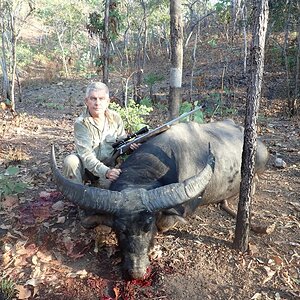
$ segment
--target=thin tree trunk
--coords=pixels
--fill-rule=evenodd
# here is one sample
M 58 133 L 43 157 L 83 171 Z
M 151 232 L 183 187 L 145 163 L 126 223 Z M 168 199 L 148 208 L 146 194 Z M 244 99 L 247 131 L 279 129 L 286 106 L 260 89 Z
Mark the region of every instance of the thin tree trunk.
M 254 162 L 257 146 L 256 139 L 257 135 L 256 128 L 256 124 L 261 94 L 261 89 L 264 66 L 264 52 L 268 18 L 268 0 L 256 0 L 254 5 L 255 13 L 255 20 L 253 30 L 252 43 L 250 53 L 251 64 L 250 74 L 251 74 L 247 96 L 245 123 L 244 144 L 242 156 L 241 176 L 240 195 L 239 199 L 237 220 L 233 245 L 236 248 L 244 252 L 248 250 L 249 235 L 251 211 L 251 198 L 253 194 Z
M 5 41 L 5 26 L 3 18 L 1 21 L 1 28 L 2 52 L 1 62 L 2 76 L 2 85 L 3 83 L 2 90 L 2 95 L 6 101 L 11 99 L 10 90 L 10 86 L 8 73 L 7 66 L 6 52 Z
M 17 39 L 15 34 L 12 30 L 12 71 L 11 90 L 11 109 L 14 113 L 15 111 L 15 89 L 16 71 L 16 66 L 17 62 L 16 53 L 16 49 Z
M 68 79 L 69 76 L 69 73 L 66 60 L 64 47 L 62 43 L 61 36 L 57 30 L 56 31 L 56 32 L 60 48 L 61 48 L 62 56 L 63 65 L 64 69 L 65 75 Z
M 16 70 L 16 78 L 18 87 L 19 97 L 19 102 L 22 102 L 23 100 L 22 87 L 20 79 L 18 70 Z
M 192 35 L 195 28 L 197 28 L 198 25 L 204 20 L 215 13 L 216 13 L 216 11 L 212 11 L 206 14 L 206 15 L 202 17 L 198 20 L 197 21 L 191 28 L 190 32 L 186 40 L 184 47 L 186 48 L 188 45 L 190 39 Z
M 242 14 L 242 21 L 243 31 L 244 49 L 244 69 L 244 74 L 246 74 L 247 70 L 247 55 L 248 51 L 247 34 L 247 17 L 246 4 L 244 0 L 242 10 L 241 9 Z
M 1 17 L 1 23 L 2 45 L 2 55 L 1 64 L 3 75 L 4 95 L 6 99 L 10 100 L 11 110 L 14 114 L 15 110 L 15 98 L 14 94 L 16 77 L 17 63 L 16 49 L 17 45 L 18 38 L 22 27 L 26 20 L 32 12 L 34 8 L 31 2 L 27 3 L 29 8 L 25 16 L 21 19 L 21 12 L 24 11 L 24 7 L 21 5 L 25 3 L 21 1 L 13 3 L 11 1 L 0 1 Z M 10 57 L 9 65 L 10 69 L 8 72 L 7 67 L 7 57 Z M 9 41 L 5 33 L 6 29 L 9 33 L 11 38 Z M 5 55 L 9 50 L 11 51 L 9 56 Z M 10 71 L 11 81 L 11 85 L 9 79 L 9 71 Z M 5 39 L 7 39 L 7 48 L 5 43 Z M 7 22 L 7 26 L 5 25 L 5 21 Z M 13 6 L 14 3 L 16 6 Z
M 141 88 L 143 77 L 143 70 L 145 65 L 146 55 L 147 35 L 147 29 L 148 31 L 147 25 L 147 21 L 146 4 L 144 0 L 140 0 L 140 3 L 142 7 L 143 11 L 143 27 L 141 27 L 141 29 L 143 28 L 143 40 L 142 45 L 143 51 L 141 56 L 141 47 L 139 47 L 138 57 L 137 66 L 138 71 L 136 73 L 135 97 L 135 99 L 136 103 L 140 103 L 142 97 L 141 96 Z M 139 36 L 141 36 L 142 32 L 141 33 Z M 141 45 L 141 42 L 138 44 Z M 140 41 L 140 37 L 139 40 Z
M 190 100 L 192 100 L 193 86 L 194 69 L 195 68 L 196 56 L 197 47 L 198 39 L 198 33 L 200 30 L 199 31 L 200 23 L 198 26 L 198 29 L 195 36 L 193 51 L 192 60 L 192 68 L 191 73 L 190 90 Z
M 171 58 L 170 81 L 169 106 L 169 119 L 172 119 L 178 116 L 181 102 L 182 71 L 183 59 L 183 31 L 181 11 L 181 0 L 170 0 L 170 27 L 171 49 Z
M 300 5 L 298 2 L 298 36 L 297 40 L 298 42 L 297 49 L 296 66 L 295 85 L 295 93 L 293 106 L 293 110 L 292 112 L 294 116 L 297 112 L 297 104 L 298 106 L 297 100 L 299 99 L 300 95 L 299 85 L 300 85 L 299 79 L 300 63 L 300 14 Z
M 288 106 L 288 113 L 291 114 L 291 103 L 290 84 L 290 71 L 288 59 L 288 54 L 289 34 L 290 20 L 291 12 L 291 8 L 292 0 L 287 0 L 286 5 L 288 8 L 286 21 L 285 28 L 285 35 L 283 51 L 285 64 L 286 79 L 286 83 Z
M 109 58 L 110 46 L 109 27 L 109 20 L 110 4 L 110 0 L 106 0 L 105 3 L 105 7 L 104 26 L 104 37 L 103 35 L 104 42 L 104 46 L 103 65 L 103 82 L 106 84 L 108 84 L 109 72 Z

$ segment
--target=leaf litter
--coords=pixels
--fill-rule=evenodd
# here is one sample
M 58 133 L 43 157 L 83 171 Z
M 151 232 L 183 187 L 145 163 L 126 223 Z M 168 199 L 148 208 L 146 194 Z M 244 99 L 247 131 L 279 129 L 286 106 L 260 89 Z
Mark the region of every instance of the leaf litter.
M 31 187 L 17 202 L 9 201 L 3 211 L 0 211 L 1 265 L 1 277 L 11 277 L 17 284 L 20 299 L 118 299 L 122 300 L 145 299 L 216 299 L 284 299 L 296 299 L 299 295 L 299 225 L 299 181 L 295 180 L 299 174 L 298 150 L 300 145 L 296 138 L 290 139 L 285 138 L 290 133 L 295 137 L 299 136 L 299 127 L 291 120 L 288 127 L 284 126 L 288 121 L 272 121 L 261 126 L 262 134 L 271 152 L 271 160 L 265 177 L 261 179 L 253 204 L 253 210 L 256 214 L 256 218 L 271 228 L 268 234 L 251 234 L 251 242 L 248 254 L 241 254 L 231 249 L 235 222 L 216 206 L 199 208 L 198 215 L 190 218 L 188 224 L 180 225 L 165 234 L 159 234 L 156 238 L 156 245 L 151 254 L 151 269 L 146 279 L 139 281 L 125 281 L 121 278 L 119 253 L 113 234 L 109 234 L 97 253 L 93 252 L 95 233 L 81 228 L 78 220 L 76 208 L 62 197 L 51 180 L 51 173 L 48 159 L 51 142 L 58 144 L 58 162 L 74 149 L 69 134 L 72 130 L 73 119 L 54 110 L 52 117 L 57 118 L 57 127 L 51 120 L 28 117 L 28 123 L 20 123 L 19 137 L 32 137 L 32 132 L 38 135 L 46 126 L 49 134 L 46 139 L 32 139 L 21 146 L 36 159 L 30 162 L 31 168 L 25 168 L 23 179 L 30 183 Z M 280 153 L 287 164 L 285 169 L 276 169 L 272 164 L 276 157 L 276 153 Z M 160 125 L 162 117 L 157 113 L 158 119 L 153 121 Z M 13 139 L 18 134 L 14 131 L 10 143 L 16 143 Z M 4 158 L 0 156 L 0 161 L 6 163 Z M 59 125 L 63 121 L 64 129 Z M 28 161 L 24 160 L 22 164 L 26 165 Z M 0 154 L 4 152 L 1 145 Z M 9 129 L 5 136 L 9 137 Z M 55 131 L 49 131 L 55 126 Z

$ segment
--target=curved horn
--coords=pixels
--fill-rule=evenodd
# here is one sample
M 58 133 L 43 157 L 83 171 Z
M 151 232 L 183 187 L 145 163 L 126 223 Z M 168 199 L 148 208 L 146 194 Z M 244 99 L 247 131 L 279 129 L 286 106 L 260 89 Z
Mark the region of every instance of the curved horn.
M 150 190 L 145 193 L 143 199 L 143 203 L 149 211 L 154 211 L 174 207 L 200 195 L 204 190 L 213 175 L 215 163 L 215 158 L 210 149 L 210 143 L 209 145 L 209 153 L 208 157 L 207 164 L 203 170 L 199 173 L 192 177 L 187 179 L 180 183 L 176 183 Z
M 67 198 L 74 203 L 85 209 L 91 209 L 95 211 L 111 213 L 115 213 L 122 200 L 121 194 L 122 193 L 93 187 L 89 187 L 79 184 L 73 182 L 64 177 L 60 172 L 57 167 L 54 147 L 52 144 L 51 155 L 51 166 L 54 178 L 59 189 L 63 194 Z

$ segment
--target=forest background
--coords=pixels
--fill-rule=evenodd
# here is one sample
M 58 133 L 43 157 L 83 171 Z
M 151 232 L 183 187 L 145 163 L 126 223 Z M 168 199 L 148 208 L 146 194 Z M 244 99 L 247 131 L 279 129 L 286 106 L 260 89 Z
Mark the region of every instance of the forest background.
M 133 83 L 131 90 L 135 101 L 147 97 L 155 101 L 153 94 L 159 92 L 155 84 L 168 79 L 168 74 L 162 70 L 146 70 L 153 63 L 164 62 L 164 70 L 168 71 L 170 56 L 170 20 L 169 1 L 45 1 L 5 1 L 1 0 L 1 39 L 2 99 L 14 107 L 15 84 L 19 87 L 19 98 L 22 99 L 21 82 L 30 79 L 38 79 L 51 80 L 55 78 L 102 78 L 106 82 L 110 73 L 109 81 L 115 83 L 111 76 L 118 78 L 118 87 L 115 93 L 124 93 L 129 77 Z M 253 19 L 253 2 L 220 0 L 213 5 L 211 1 L 183 1 L 182 14 L 184 29 L 184 74 L 185 90 L 189 91 L 188 101 L 196 99 L 203 90 L 201 86 L 205 77 L 205 70 L 200 70 L 196 63 L 201 61 L 200 45 L 218 52 L 222 71 L 216 92 L 228 94 L 233 93 L 236 84 L 235 73 L 247 76 L 247 58 L 251 34 L 251 26 Z M 293 115 L 299 94 L 299 5 L 298 1 L 269 1 L 270 11 L 266 48 L 266 74 L 269 67 L 276 65 L 281 67 L 282 82 L 273 93 L 280 93 L 286 100 L 288 113 Z M 108 11 L 109 22 L 107 31 L 105 26 L 105 11 Z M 146 85 L 149 91 L 141 91 Z

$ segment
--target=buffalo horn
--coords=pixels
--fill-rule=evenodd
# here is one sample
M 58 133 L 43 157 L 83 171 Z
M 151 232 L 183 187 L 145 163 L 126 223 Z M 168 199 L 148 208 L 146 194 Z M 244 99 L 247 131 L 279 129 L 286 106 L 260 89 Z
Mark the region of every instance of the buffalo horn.
M 54 146 L 52 144 L 51 157 L 51 166 L 54 178 L 57 184 L 58 188 L 63 194 L 66 198 L 70 200 L 75 204 L 85 209 L 90 209 L 99 212 L 115 213 L 119 205 L 122 201 L 122 196 L 120 192 L 106 190 L 93 187 L 88 187 L 81 184 L 74 183 L 63 176 L 58 169 L 56 161 L 55 154 Z
M 175 183 L 171 184 L 151 190 L 150 190 L 145 193 L 142 201 L 149 211 L 155 211 L 163 209 L 170 208 L 183 203 L 189 200 L 200 196 L 203 192 L 206 186 L 209 182 L 212 176 L 214 171 L 215 159 L 214 155 L 210 152 L 210 144 L 209 146 L 209 153 L 208 157 L 207 164 L 201 172 L 192 177 L 187 179 L 180 183 Z

